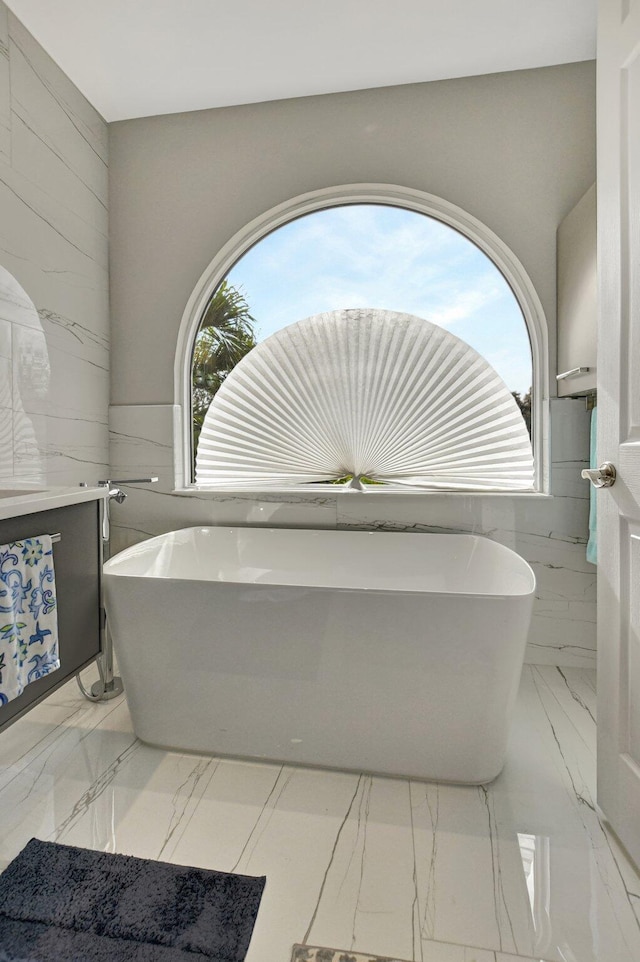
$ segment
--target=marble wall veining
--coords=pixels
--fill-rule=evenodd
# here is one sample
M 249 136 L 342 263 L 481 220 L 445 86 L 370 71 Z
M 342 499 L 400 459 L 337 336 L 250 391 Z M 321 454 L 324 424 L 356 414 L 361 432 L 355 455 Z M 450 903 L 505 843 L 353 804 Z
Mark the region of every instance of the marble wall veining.
M 18 316 L 0 304 L 0 478 L 54 484 L 93 483 L 106 474 L 108 462 L 109 359 L 107 124 L 0 0 L 0 267 L 13 276 L 33 306 Z
M 110 411 L 112 476 L 117 477 L 159 476 L 158 484 L 126 487 L 128 499 L 112 511 L 112 548 L 113 552 L 170 529 L 202 524 L 254 525 L 376 529 L 407 531 L 471 532 L 485 535 L 510 547 L 530 561 L 538 584 L 526 659 L 528 663 L 583 667 L 595 667 L 596 625 L 596 568 L 585 560 L 589 501 L 588 483 L 579 478 L 581 469 L 587 465 L 589 448 L 589 417 L 583 399 L 555 399 L 551 406 L 551 496 L 442 494 L 434 493 L 403 494 L 384 491 L 361 493 L 322 489 L 312 495 L 174 494 L 173 435 L 174 408 L 170 405 L 113 406 Z

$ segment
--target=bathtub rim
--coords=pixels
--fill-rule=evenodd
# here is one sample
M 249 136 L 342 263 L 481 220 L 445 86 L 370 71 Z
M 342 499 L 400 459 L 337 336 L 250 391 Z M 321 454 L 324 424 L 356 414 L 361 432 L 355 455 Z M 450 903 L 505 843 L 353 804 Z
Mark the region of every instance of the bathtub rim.
M 433 597 L 503 600 L 525 600 L 534 597 L 537 586 L 537 579 L 531 564 L 514 550 L 485 536 L 466 532 L 455 533 L 360 530 L 251 525 L 219 525 L 203 524 L 174 529 L 149 538 L 123 549 L 109 558 L 103 565 L 103 578 L 125 578 L 142 582 L 157 581 L 168 583 L 213 584 L 247 590 L 267 590 L 278 589 L 390 595 L 394 597 L 422 595 Z M 217 529 L 226 531 L 247 530 L 268 532 L 276 534 L 288 531 L 297 532 L 310 531 L 337 536 L 345 535 L 386 536 L 423 536 L 441 538 L 463 538 L 467 540 L 487 542 L 500 554 L 516 559 L 518 564 L 529 579 L 529 590 L 503 592 L 483 591 L 436 590 L 415 588 L 408 588 L 298 584 L 283 584 L 276 582 L 254 582 L 237 579 L 222 580 L 207 578 L 181 578 L 171 574 L 135 574 L 117 568 L 130 557 L 135 557 L 137 551 L 150 551 L 155 546 L 167 541 L 170 535 L 190 531 Z

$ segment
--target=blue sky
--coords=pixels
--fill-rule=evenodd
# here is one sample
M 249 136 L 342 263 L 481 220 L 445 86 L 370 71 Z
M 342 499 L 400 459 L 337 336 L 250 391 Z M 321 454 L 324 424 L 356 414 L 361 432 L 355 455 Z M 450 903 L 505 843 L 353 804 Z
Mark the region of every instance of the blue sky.
M 526 393 L 531 383 L 531 354 L 524 319 L 507 283 L 488 257 L 464 236 L 433 218 L 400 208 L 358 204 L 318 211 L 285 225 L 259 242 L 238 261 L 227 277 L 231 284 L 242 289 L 256 323 L 256 331 L 259 341 L 286 325 L 320 312 L 355 307 L 381 308 L 414 314 L 438 324 L 470 344 L 490 362 L 511 390 Z

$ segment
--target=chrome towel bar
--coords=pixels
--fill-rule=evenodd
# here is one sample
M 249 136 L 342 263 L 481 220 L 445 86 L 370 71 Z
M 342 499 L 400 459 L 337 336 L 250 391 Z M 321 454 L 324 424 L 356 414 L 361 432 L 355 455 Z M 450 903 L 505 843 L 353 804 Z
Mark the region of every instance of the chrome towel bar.
M 556 380 L 559 381 L 577 376 L 591 372 L 591 368 L 587 366 L 581 366 L 562 373 L 556 375 Z
M 52 544 L 53 543 L 60 542 L 61 540 L 61 533 L 57 532 L 59 533 L 54 533 L 50 535 Z

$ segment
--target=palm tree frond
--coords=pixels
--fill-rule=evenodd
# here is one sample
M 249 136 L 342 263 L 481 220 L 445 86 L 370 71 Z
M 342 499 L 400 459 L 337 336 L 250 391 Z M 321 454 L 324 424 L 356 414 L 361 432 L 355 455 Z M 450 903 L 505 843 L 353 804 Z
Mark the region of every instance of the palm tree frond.
M 203 419 L 214 396 L 228 374 L 236 365 L 257 343 L 254 326 L 255 322 L 243 293 L 240 289 L 233 287 L 225 278 L 215 290 L 205 309 L 194 344 L 192 359 L 192 410 L 194 459 Z

